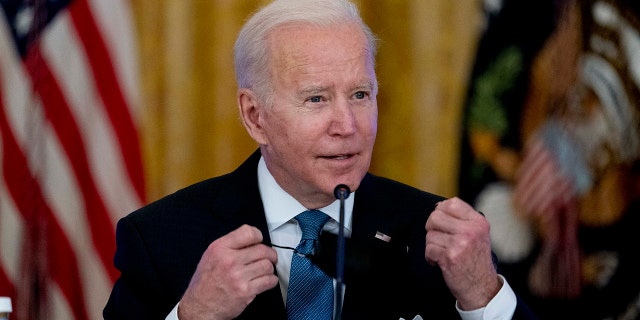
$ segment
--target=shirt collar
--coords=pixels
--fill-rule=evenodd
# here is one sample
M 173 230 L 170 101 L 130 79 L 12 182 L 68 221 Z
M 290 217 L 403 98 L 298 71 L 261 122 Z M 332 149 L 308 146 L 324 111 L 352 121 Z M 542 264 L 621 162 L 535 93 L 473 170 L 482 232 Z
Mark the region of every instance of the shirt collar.
M 268 227 L 270 232 L 291 220 L 297 215 L 307 209 L 294 198 L 282 189 L 275 180 L 267 168 L 263 157 L 261 157 L 258 166 L 258 181 L 260 193 L 264 207 Z M 344 222 L 345 228 L 350 230 L 353 205 L 356 192 L 352 192 L 349 197 L 345 199 Z M 319 208 L 319 210 L 330 216 L 335 222 L 339 221 L 340 200 L 336 199 L 333 203 L 323 208 Z

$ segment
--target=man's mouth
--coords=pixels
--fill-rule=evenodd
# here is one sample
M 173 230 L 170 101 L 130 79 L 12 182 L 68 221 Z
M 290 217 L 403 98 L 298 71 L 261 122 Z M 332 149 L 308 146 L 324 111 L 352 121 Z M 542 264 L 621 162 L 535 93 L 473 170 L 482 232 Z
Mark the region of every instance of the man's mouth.
M 323 156 L 323 158 L 337 160 L 343 160 L 351 158 L 354 155 L 352 154 L 341 154 L 339 155 L 327 156 Z

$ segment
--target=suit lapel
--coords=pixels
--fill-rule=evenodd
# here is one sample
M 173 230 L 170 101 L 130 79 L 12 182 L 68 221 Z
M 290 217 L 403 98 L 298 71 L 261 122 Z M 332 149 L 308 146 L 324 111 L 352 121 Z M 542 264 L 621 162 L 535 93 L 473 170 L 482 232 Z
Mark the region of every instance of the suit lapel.
M 407 259 L 406 248 L 407 242 L 406 233 L 395 203 L 385 193 L 375 176 L 367 174 L 356 192 L 352 220 L 352 231 L 347 260 L 359 262 L 345 276 L 346 287 L 343 309 L 343 318 L 348 319 L 375 318 L 397 318 L 397 312 L 402 309 L 402 291 L 397 287 L 403 283 L 401 279 L 406 272 Z

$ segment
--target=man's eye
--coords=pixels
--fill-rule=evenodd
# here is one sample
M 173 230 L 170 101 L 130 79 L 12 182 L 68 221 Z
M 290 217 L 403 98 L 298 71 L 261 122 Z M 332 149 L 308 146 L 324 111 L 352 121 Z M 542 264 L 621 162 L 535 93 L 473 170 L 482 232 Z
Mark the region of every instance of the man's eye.
M 362 99 L 366 98 L 367 94 L 365 92 L 361 91 L 354 93 L 354 97 L 357 99 Z
M 318 103 L 322 101 L 322 98 L 319 96 L 314 96 L 310 98 L 309 97 L 309 101 L 313 103 Z
M 362 91 L 361 91 L 354 93 L 354 97 L 357 99 L 364 99 L 366 97 L 366 93 Z

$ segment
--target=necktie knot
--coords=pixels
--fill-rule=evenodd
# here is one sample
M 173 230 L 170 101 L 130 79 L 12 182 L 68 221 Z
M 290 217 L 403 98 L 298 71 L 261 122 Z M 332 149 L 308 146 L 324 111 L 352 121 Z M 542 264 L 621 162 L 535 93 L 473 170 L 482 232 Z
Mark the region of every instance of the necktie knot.
M 299 224 L 302 231 L 302 240 L 317 240 L 324 225 L 330 218 L 329 216 L 322 212 L 318 210 L 308 210 L 301 213 L 295 217 Z

